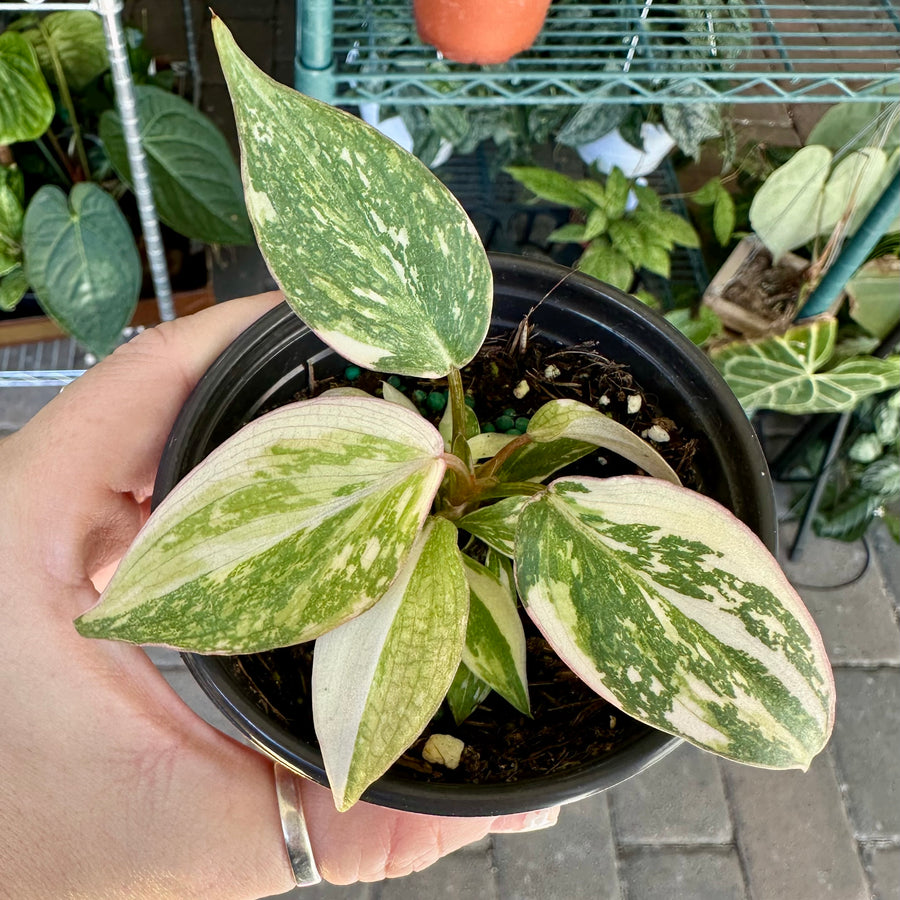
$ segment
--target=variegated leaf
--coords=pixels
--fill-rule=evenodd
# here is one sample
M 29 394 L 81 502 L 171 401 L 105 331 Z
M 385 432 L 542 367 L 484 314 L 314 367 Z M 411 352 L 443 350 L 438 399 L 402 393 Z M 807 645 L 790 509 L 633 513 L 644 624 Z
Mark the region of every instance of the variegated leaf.
M 831 317 L 789 329 L 783 336 L 774 336 L 751 342 L 734 342 L 713 353 L 712 359 L 746 410 L 768 409 L 794 414 L 849 411 L 866 396 L 900 386 L 900 365 L 896 358 L 881 359 L 867 356 L 856 357 L 824 369 L 834 353 L 837 322 Z
M 448 402 L 444 412 L 438 425 L 438 429 L 445 441 L 445 449 L 450 450 L 450 444 L 452 437 L 452 433 L 453 421 L 451 404 Z M 470 439 L 480 434 L 480 426 L 476 415 L 470 407 L 466 406 L 464 431 L 466 438 Z
M 491 693 L 491 688 L 468 668 L 462 661 L 459 666 L 446 698 L 452 714 L 457 725 L 466 720 L 471 714 Z
M 528 714 L 530 709 L 526 671 L 526 648 L 524 631 L 517 609 L 517 598 L 513 584 L 503 582 L 487 568 L 471 558 L 463 556 L 465 571 L 470 591 L 470 605 L 465 647 L 461 656 L 464 664 L 519 711 Z
M 242 168 L 247 204 L 262 252 L 290 304 L 310 327 L 345 358 L 373 370 L 436 378 L 462 366 L 476 354 L 488 330 L 492 300 L 492 273 L 476 230 L 455 198 L 420 161 L 356 117 L 297 93 L 263 74 L 238 48 L 223 22 L 213 19 L 213 31 L 233 102 L 242 150 Z
M 767 768 L 805 768 L 827 741 L 833 725 L 834 684 L 820 635 L 797 594 L 761 542 L 731 514 L 710 499 L 657 479 L 628 476 L 610 479 L 559 479 L 523 509 L 516 536 L 516 575 L 522 603 L 558 654 L 588 685 L 633 717 L 726 757 Z
M 469 438 L 468 442 L 473 459 L 486 459 L 494 456 L 517 436 L 493 432 L 482 432 Z
M 567 399 L 549 401 L 536 412 L 529 423 L 526 434 L 536 443 L 550 445 L 562 439 L 574 440 L 612 451 L 632 462 L 651 475 L 677 484 L 681 483 L 676 474 L 655 449 L 626 427 L 603 413 L 581 402 Z
M 429 519 L 398 577 L 383 598 L 367 612 L 318 639 L 315 648 L 312 681 L 314 723 L 336 807 L 345 811 L 413 743 L 439 708 L 457 671 L 465 639 L 468 602 L 468 591 L 454 525 L 444 518 Z
M 419 414 L 415 404 L 407 395 L 386 381 L 382 381 L 382 395 L 385 400 L 396 404 L 406 408 L 415 413 Z
M 33 49 L 23 36 L 13 31 L 4 31 L 0 36 L 0 146 L 40 138 L 51 124 L 55 110 L 53 97 L 41 71 Z
M 383 595 L 394 580 L 421 527 L 443 475 L 442 442 L 436 429 L 419 416 L 377 398 L 324 397 L 287 406 L 252 422 L 184 478 L 156 510 L 125 557 L 97 605 L 75 622 L 83 635 L 178 647 L 205 653 L 245 653 L 293 644 L 313 638 L 364 611 Z
M 564 438 L 558 440 L 541 443 L 534 441 L 525 444 L 514 452 L 502 464 L 496 474 L 501 482 L 542 482 L 556 472 L 597 450 L 595 444 Z
M 489 546 L 508 557 L 512 557 L 514 553 L 516 527 L 519 516 L 529 497 L 523 496 L 511 496 L 467 514 L 458 520 L 458 526 L 481 540 Z

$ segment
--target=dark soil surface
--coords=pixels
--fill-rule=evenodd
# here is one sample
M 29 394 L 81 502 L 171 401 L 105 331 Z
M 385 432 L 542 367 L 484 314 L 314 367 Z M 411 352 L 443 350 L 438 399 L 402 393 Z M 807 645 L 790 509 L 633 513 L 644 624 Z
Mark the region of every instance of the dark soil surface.
M 394 766 L 392 772 L 412 779 L 448 783 L 510 783 L 583 767 L 633 741 L 647 729 L 604 701 L 564 665 L 522 611 L 528 649 L 527 666 L 533 717 L 524 716 L 493 692 L 459 727 L 445 705 L 420 738 Z M 671 440 L 656 446 L 688 487 L 699 484 L 691 465 L 701 439 L 682 431 L 634 381 L 625 368 L 601 356 L 591 344 L 564 349 L 516 334 L 488 340 L 475 360 L 461 373 L 479 422 L 491 422 L 513 409 L 516 417 L 529 417 L 550 398 L 570 397 L 604 410 L 639 434 L 656 424 L 665 429 Z M 309 695 L 313 650 L 312 642 L 266 653 L 235 657 L 230 661 L 237 679 L 247 684 L 261 706 L 273 718 L 315 745 Z M 459 768 L 453 771 L 423 761 L 421 748 L 432 733 L 455 735 L 467 745 Z M 634 465 L 607 452 L 586 458 L 564 471 L 601 476 L 638 473 Z M 380 396 L 383 375 L 363 371 L 351 381 L 354 386 Z M 416 390 L 426 394 L 446 387 L 445 382 L 394 381 L 411 398 Z M 311 396 L 348 382 L 343 378 L 315 382 Z M 628 412 L 628 398 L 641 395 L 639 411 Z M 525 380 L 529 391 L 519 399 L 512 393 Z M 440 410 L 430 417 L 440 419 Z
M 783 263 L 773 265 L 772 255 L 764 248 L 746 260 L 722 292 L 723 298 L 771 321 L 780 321 L 786 316 L 792 317 L 799 301 L 800 291 L 805 279 L 805 271 Z

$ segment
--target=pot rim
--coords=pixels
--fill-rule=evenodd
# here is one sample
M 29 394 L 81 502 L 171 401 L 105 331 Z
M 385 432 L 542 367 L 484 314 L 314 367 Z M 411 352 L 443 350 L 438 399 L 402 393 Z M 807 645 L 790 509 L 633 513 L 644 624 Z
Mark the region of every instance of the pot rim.
M 747 464 L 758 472 L 754 479 L 743 477 L 740 485 L 755 501 L 750 511 L 758 520 L 754 529 L 774 553 L 776 538 L 774 491 L 759 441 L 741 406 L 705 354 L 664 319 L 626 293 L 558 265 L 515 255 L 490 253 L 495 279 L 495 294 L 514 287 L 504 282 L 514 278 L 526 285 L 546 284 L 554 296 L 540 300 L 550 309 L 559 304 L 589 327 L 601 328 L 597 304 L 611 306 L 629 319 L 630 341 L 637 346 L 664 339 L 695 369 L 712 394 L 726 426 L 731 430 Z M 362 799 L 379 805 L 420 813 L 460 816 L 484 816 L 510 814 L 575 801 L 623 782 L 669 754 L 682 743 L 682 739 L 649 727 L 615 753 L 586 766 L 560 774 L 508 784 L 445 784 L 420 782 L 396 776 L 390 771 L 368 788 Z M 154 507 L 179 479 L 187 444 L 188 428 L 202 447 L 208 442 L 215 423 L 201 421 L 209 404 L 225 408 L 241 389 L 243 369 L 235 365 L 251 348 L 261 353 L 259 368 L 301 338 L 311 334 L 284 302 L 265 314 L 237 338 L 208 369 L 179 414 L 163 454 L 153 498 Z M 257 749 L 299 774 L 327 785 L 320 752 L 270 718 L 237 687 L 223 657 L 184 653 L 185 665 L 215 705 Z M 296 368 L 276 379 L 245 414 L 245 422 L 266 405 L 277 390 L 298 374 Z

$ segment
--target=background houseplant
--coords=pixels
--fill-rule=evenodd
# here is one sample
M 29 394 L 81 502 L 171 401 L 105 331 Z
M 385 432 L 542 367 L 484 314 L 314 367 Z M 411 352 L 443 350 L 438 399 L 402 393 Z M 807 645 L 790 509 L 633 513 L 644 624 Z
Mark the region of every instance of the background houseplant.
M 776 768 L 806 765 L 827 739 L 833 716 L 833 683 L 816 628 L 762 543 L 713 501 L 672 485 L 673 473 L 649 446 L 590 406 L 555 400 L 538 410 L 523 436 L 477 434 L 465 407 L 459 368 L 476 354 L 489 324 L 492 279 L 471 223 L 423 166 L 353 118 L 295 94 L 265 77 L 240 51 L 219 21 L 213 25 L 235 102 L 249 210 L 273 272 L 312 328 L 345 358 L 377 370 L 430 379 L 446 374 L 450 388 L 451 430 L 447 438 L 404 405 L 352 394 L 326 395 L 262 417 L 221 448 L 169 496 L 111 582 L 100 604 L 76 623 L 84 635 L 165 641 L 207 652 L 245 652 L 318 638 L 313 678 L 314 716 L 337 806 L 349 807 L 421 731 L 447 692 L 461 659 L 498 692 L 521 675 L 515 617 L 498 611 L 516 606 L 511 582 L 459 554 L 456 525 L 516 561 L 515 581 L 529 614 L 578 677 L 633 716 L 732 758 Z M 562 440 L 615 449 L 658 479 L 559 478 L 544 489 L 538 482 L 558 468 Z M 465 628 L 468 604 L 485 609 L 495 628 L 473 634 Z M 347 684 L 347 663 L 367 674 Z M 296 234 L 305 236 L 299 265 Z
M 113 349 L 135 309 L 142 281 L 138 231 L 131 214 L 130 175 L 123 135 L 109 80 L 105 39 L 99 17 L 85 10 L 27 15 L 14 20 L 0 36 L 0 83 L 4 112 L 0 140 L 4 146 L 3 175 L 0 179 L 0 272 L 0 309 L 14 310 L 30 285 L 45 313 L 98 356 Z M 156 72 L 138 31 L 129 32 L 143 147 L 147 155 L 159 219 L 180 235 L 207 243 L 248 243 L 252 237 L 242 198 L 239 175 L 224 138 L 208 119 L 171 91 L 171 78 Z

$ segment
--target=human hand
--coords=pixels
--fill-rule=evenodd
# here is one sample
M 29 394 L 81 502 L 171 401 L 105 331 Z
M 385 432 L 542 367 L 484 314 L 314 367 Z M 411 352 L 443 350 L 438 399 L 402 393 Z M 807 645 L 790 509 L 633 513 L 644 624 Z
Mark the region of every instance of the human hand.
M 182 703 L 139 647 L 80 637 L 71 621 L 97 601 L 99 574 L 118 561 L 146 518 L 156 469 L 170 427 L 193 385 L 226 344 L 281 298 L 277 293 L 227 303 L 144 333 L 65 389 L 22 430 L 0 442 L 0 714 L 0 897 L 6 886 L 18 900 L 34 897 L 247 898 L 287 891 L 293 884 L 281 835 L 271 761 L 217 732 Z M 553 823 L 557 811 L 495 819 L 440 819 L 360 805 L 338 814 L 326 789 L 303 782 L 303 802 L 315 857 L 324 878 L 335 883 L 377 880 L 421 869 L 448 853 L 489 833 Z

